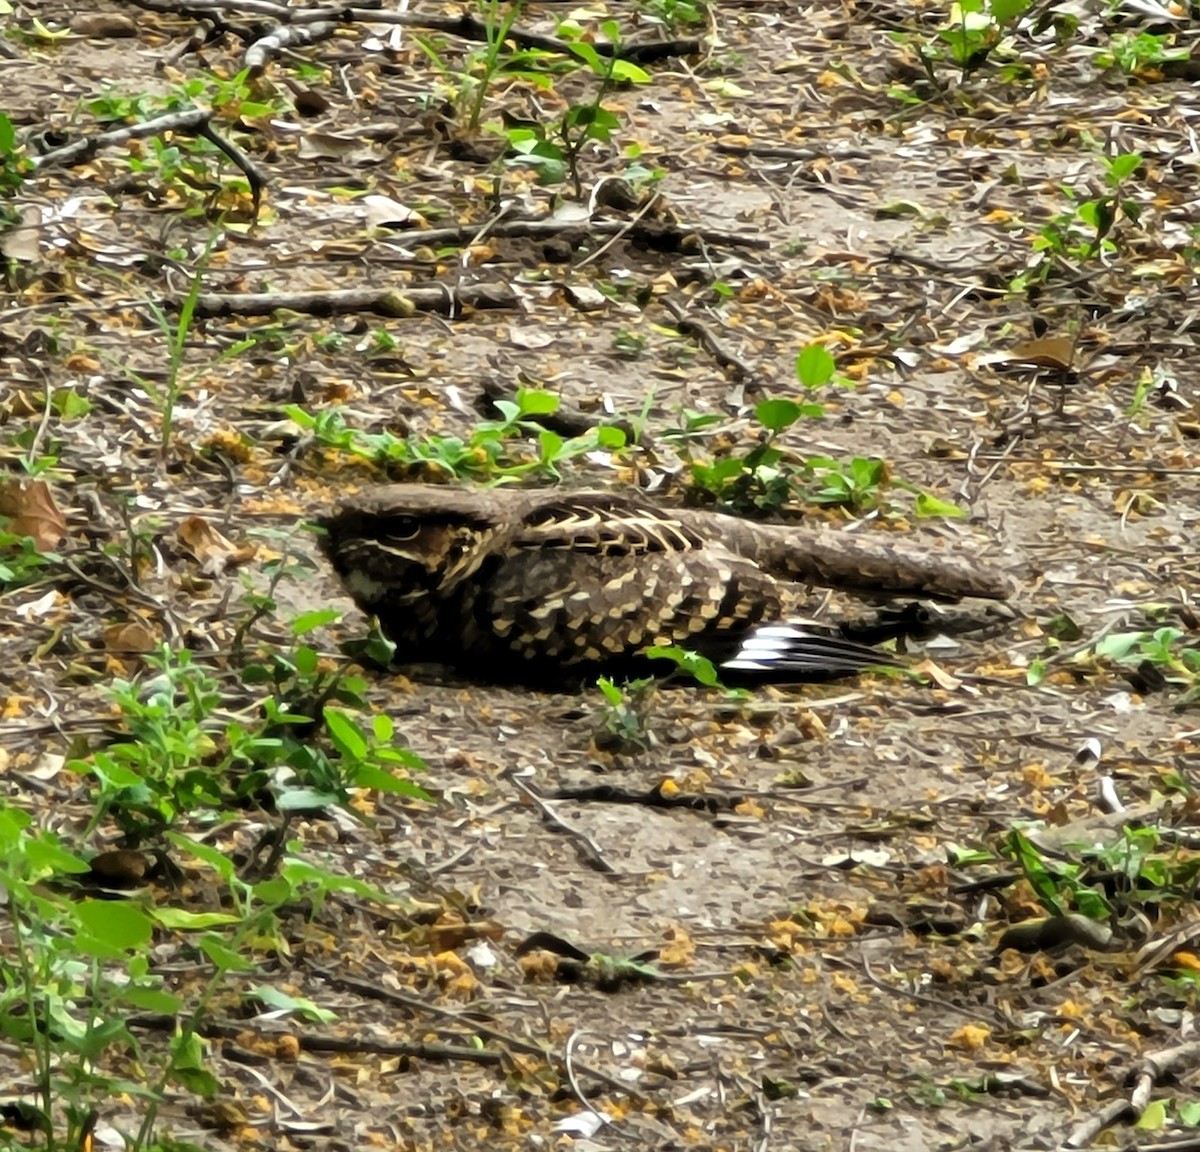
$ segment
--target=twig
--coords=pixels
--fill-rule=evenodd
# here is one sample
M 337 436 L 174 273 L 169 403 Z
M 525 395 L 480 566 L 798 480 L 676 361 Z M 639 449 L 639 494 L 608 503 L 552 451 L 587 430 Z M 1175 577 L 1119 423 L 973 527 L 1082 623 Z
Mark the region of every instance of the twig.
M 616 869 L 605 860 L 600 848 L 590 836 L 559 818 L 537 792 L 518 777 L 513 770 L 503 773 L 540 811 L 545 821 L 566 834 L 580 845 L 583 858 L 588 865 L 598 871 L 615 875 Z
M 706 324 L 688 315 L 685 309 L 680 303 L 669 296 L 664 296 L 661 302 L 676 320 L 676 326 L 681 333 L 693 337 L 713 358 L 722 369 L 731 369 L 734 376 L 741 381 L 754 375 L 753 369 L 745 362 L 725 348 Z
M 469 1018 L 461 1011 L 430 1004 L 417 997 L 364 980 L 339 975 L 332 971 L 313 965 L 314 969 L 333 987 L 354 991 L 370 999 L 400 1005 L 416 1012 L 459 1021 L 477 1035 L 504 1045 L 508 1050 L 536 1056 L 552 1064 L 554 1059 L 552 1051 L 540 1044 L 489 1026 L 478 1019 L 479 1011 L 478 1006 L 471 1006 Z M 575 1062 L 581 1070 L 641 1104 L 647 1103 L 647 1098 L 630 1084 L 604 1072 Z
M 503 1062 L 503 1053 L 471 1046 L 429 1042 L 386 1041 L 366 1036 L 317 1036 L 289 1033 L 294 1036 L 301 1050 L 312 1052 L 351 1053 L 369 1053 L 387 1056 L 409 1056 L 432 1061 L 460 1061 L 484 1065 L 494 1065 Z M 248 1022 L 228 1023 L 209 1019 L 199 1021 L 195 1029 L 201 1037 L 236 1040 L 248 1031 L 266 1040 L 285 1035 L 281 1032 L 255 1029 Z M 179 1024 L 177 1018 L 167 1013 L 129 1017 L 125 1022 L 128 1026 L 148 1030 L 173 1032 Z M 478 1032 L 473 1022 L 466 1026 Z
M 631 238 L 652 247 L 671 241 L 678 247 L 685 238 L 695 236 L 709 243 L 754 248 L 768 248 L 771 242 L 761 235 L 720 230 L 661 220 L 648 221 L 636 220 L 632 228 L 627 220 L 514 220 L 498 221 L 487 233 L 493 237 L 516 238 L 547 238 L 576 233 L 592 236 L 611 236 L 629 232 Z M 407 249 L 469 244 L 478 233 L 478 226 L 466 225 L 397 233 L 397 238 Z
M 139 139 L 172 131 L 197 133 L 202 125 L 210 119 L 211 113 L 199 108 L 186 111 L 170 113 L 144 122 L 85 137 L 30 159 L 33 166 L 39 169 L 61 165 L 68 165 L 89 159 L 104 147 L 123 144 L 133 139 Z

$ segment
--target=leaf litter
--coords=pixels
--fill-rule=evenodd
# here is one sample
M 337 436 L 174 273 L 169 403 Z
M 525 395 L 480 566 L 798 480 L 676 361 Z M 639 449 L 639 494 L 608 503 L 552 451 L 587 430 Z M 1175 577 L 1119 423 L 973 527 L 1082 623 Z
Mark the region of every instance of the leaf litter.
M 638 165 L 661 172 L 653 198 L 557 216 L 536 167 L 505 164 L 505 136 L 465 132 L 437 59 L 464 61 L 474 41 L 419 44 L 415 28 L 347 24 L 301 52 L 321 100 L 292 105 L 280 80 L 295 58 L 260 59 L 262 89 L 236 89 L 245 50 L 229 3 L 230 28 L 196 57 L 193 17 L 147 5 L 133 38 L 18 42 L 9 106 L 21 133 L 91 134 L 164 113 L 163 96 L 201 80 L 225 100 L 267 104 L 215 128 L 270 171 L 260 204 L 233 157 L 191 169 L 166 140 L 125 142 L 25 179 L 0 339 L 5 531 L 35 544 L 4 547 L 3 767 L 20 805 L 100 863 L 119 848 L 112 827 L 89 828 L 89 789 L 59 764 L 111 740 L 113 677 L 136 677 L 163 637 L 211 667 L 223 714 L 249 715 L 259 702 L 239 673 L 249 650 L 291 651 L 289 619 L 337 603 L 347 618 L 315 626 L 321 667 L 343 664 L 334 641 L 360 630 L 296 519 L 387 471 L 286 418 L 285 408 L 342 405 L 351 428 L 469 440 L 483 376 L 536 380 L 573 412 L 613 414 L 643 436 L 632 462 L 597 451 L 559 465 L 568 484 L 644 483 L 680 497 L 692 458 L 677 446 L 689 411 L 715 418 L 705 451 L 737 451 L 758 399 L 796 396 L 796 354 L 819 342 L 854 383 L 780 436 L 792 456 L 882 457 L 892 474 L 970 512 L 923 527 L 892 505 L 855 520 L 855 530 L 905 532 L 996 560 L 1018 581 L 1017 622 L 937 648 L 925 684 L 867 678 L 851 686 L 767 689 L 739 702 L 687 689 L 655 692 L 641 743 L 601 738 L 608 713 L 600 693 L 555 698 L 370 672 L 364 692 L 429 767 L 418 782 L 433 799 L 361 791 L 356 820 L 301 809 L 288 828 L 309 852 L 400 900 L 391 907 L 347 895 L 292 921 L 257 980 L 335 1016 L 247 1011 L 247 984 L 214 1002 L 208 1058 L 227 1108 L 186 1115 L 183 1094 L 166 1100 L 171 1129 L 201 1133 L 205 1146 L 300 1146 L 317 1130 L 328 1146 L 522 1146 L 563 1133 L 665 1147 L 1079 1147 L 1130 1117 L 1169 1131 L 1189 1115 L 1188 1089 L 1155 1079 L 1190 1053 L 1196 942 L 1181 887 L 1193 844 L 1194 686 L 1197 430 L 1191 203 L 1196 154 L 1193 89 L 1137 35 L 1172 37 L 1175 17 L 1050 5 L 1018 24 L 955 25 L 939 4 L 715 7 L 704 54 L 645 64 L 651 79 L 607 94 Z M 536 936 L 586 943 L 585 958 L 673 955 L 672 980 L 571 981 L 519 949 Z M 153 309 L 180 305 L 217 218 L 225 222 L 202 275 L 208 294 L 176 377 Z M 156 899 L 200 914 L 221 907 L 211 874 L 133 856 Z M 562 97 L 522 76 L 488 89 L 485 118 L 532 132 Z M 256 851 L 263 821 L 251 806 L 239 820 L 193 830 L 239 859 Z M 1090 844 L 1085 828 L 1113 792 L 1125 803 L 1115 840 Z M 623 171 L 630 158 L 602 140 L 583 161 L 589 184 Z M 1015 853 L 1015 830 L 1077 827 L 1080 836 Z M 555 35 L 553 10 L 527 5 L 521 31 Z M 179 383 L 177 429 L 163 452 L 163 399 Z M 218 305 L 264 292 L 295 311 Z M 419 306 L 360 311 L 410 289 Z M 855 518 L 824 506 L 808 514 L 838 528 Z M 1080 905 L 1114 937 L 1078 930 Z M 1074 758 L 1089 737 L 1105 748 L 1095 763 Z M 1138 659 L 1104 656 L 1109 634 Z M 392 469 L 445 469 L 444 456 Z M 694 795 L 695 805 L 630 800 Z M 1078 639 L 1054 635 L 1066 613 Z

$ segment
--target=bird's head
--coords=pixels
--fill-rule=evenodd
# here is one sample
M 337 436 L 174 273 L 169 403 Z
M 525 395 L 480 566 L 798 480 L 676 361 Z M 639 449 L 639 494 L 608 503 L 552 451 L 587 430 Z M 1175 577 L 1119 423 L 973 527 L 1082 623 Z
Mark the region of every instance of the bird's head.
M 341 501 L 330 514 L 315 521 L 325 534 L 320 544 L 355 602 L 368 611 L 412 602 L 428 595 L 444 595 L 481 566 L 498 526 L 476 497 L 456 496 L 454 489 L 420 485 L 399 485 L 382 488 Z

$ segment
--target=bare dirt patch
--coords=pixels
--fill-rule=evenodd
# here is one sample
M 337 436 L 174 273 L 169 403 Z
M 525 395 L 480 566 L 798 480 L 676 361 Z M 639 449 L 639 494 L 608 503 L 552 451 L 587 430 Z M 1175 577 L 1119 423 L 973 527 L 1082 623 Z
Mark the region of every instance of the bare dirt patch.
M 788 1149 L 1047 1148 L 1136 1139 L 1113 1107 L 1149 1054 L 1194 1039 L 1189 889 L 1197 725 L 1176 708 L 1192 684 L 1199 421 L 1194 393 L 1194 90 L 1152 61 L 1130 76 L 1100 58 L 1118 36 L 1148 30 L 1043 6 L 966 75 L 943 62 L 919 68 L 914 44 L 948 25 L 940 6 L 731 4 L 673 33 L 647 18 L 666 6 L 611 7 L 626 38 L 700 37 L 704 50 L 644 63 L 649 83 L 614 86 L 603 98 L 619 125 L 579 154 L 583 197 L 515 162 L 513 125 L 546 123 L 596 90 L 587 70 L 537 84 L 514 63 L 491 79 L 475 131 L 461 75 L 479 42 L 351 17 L 319 44 L 286 50 L 253 79 L 231 81 L 273 17 L 235 4 L 136 12 L 136 37 L 57 40 L 38 31 L 70 26 L 71 5 L 37 4 L 10 17 L 3 104 L 28 155 L 194 105 L 268 177 L 258 210 L 237 164 L 169 133 L 28 170 L 6 206 L 26 210 L 37 252 L 10 261 L 0 333 L 0 443 L 11 475 L 38 466 L 67 522 L 46 566 L 0 577 L 5 799 L 84 856 L 119 843 L 111 821 L 87 832 L 95 781 L 56 767 L 109 746 L 116 719 L 105 685 L 147 673 L 125 627 L 193 655 L 220 685 L 219 719 L 261 720 L 262 690 L 244 680 L 245 663 L 293 648 L 292 617 L 334 603 L 347 616 L 314 634 L 329 669 L 345 663 L 336 642 L 364 631 L 299 524 L 342 492 L 387 478 L 447 478 L 446 442 L 480 427 L 485 382 L 536 382 L 582 413 L 635 427 L 639 442 L 564 461 L 564 485 L 648 485 L 664 500 L 697 499 L 690 463 L 746 454 L 763 435 L 752 409 L 765 396 L 796 396 L 795 355 L 821 341 L 854 386 L 822 392 L 828 412 L 781 435 L 785 470 L 815 456 L 884 458 L 891 474 L 965 510 L 965 518 L 920 520 L 905 488 L 869 493 L 855 508 L 791 507 L 835 531 L 894 532 L 997 562 L 1018 581 L 1013 618 L 932 641 L 926 652 L 958 679 L 943 686 L 869 677 L 844 685 L 765 689 L 744 703 L 692 688 L 663 689 L 650 701 L 643 747 L 612 748 L 600 693 L 554 696 L 369 671 L 368 699 L 428 767 L 416 777 L 431 801 L 366 792 L 355 803 L 366 822 L 305 810 L 288 831 L 299 857 L 370 882 L 398 899 L 391 909 L 349 894 L 281 912 L 279 938 L 252 946 L 260 971 L 222 984 L 203 1027 L 218 1105 L 169 1087 L 162 1117 L 174 1135 L 211 1147 L 590 1147 Z M 187 329 L 181 372 L 171 373 L 168 329 L 196 278 L 213 295 L 439 288 L 446 304 L 426 311 L 203 314 Z M 1022 951 L 997 946 L 1013 923 L 1073 909 L 1090 894 L 1111 937 Z M 228 898 L 193 860 L 128 899 L 200 912 Z M 180 826 L 241 863 L 278 813 L 246 811 Z M 1083 878 L 1049 893 L 1010 852 L 1018 829 L 1039 829 Z M 423 449 L 376 461 L 354 457 L 329 429 L 289 421 L 285 405 Z M 335 1013 L 333 1021 L 259 1018 L 249 986 L 271 983 Z M 162 932 L 157 957 L 169 985 L 186 999 L 203 964 L 186 938 Z M 1157 1085 L 1146 1127 L 1188 1124 L 1194 1071 Z M 180 524 L 197 515 L 254 556 L 220 562 L 181 543 Z M 1105 637 L 1166 626 L 1182 633 L 1123 665 L 1092 650 Z M 98 1137 L 116 1146 L 139 1106 L 129 1098 L 100 1100 Z M 252 621 L 255 603 L 284 552 L 308 559 Z M 519 951 L 533 933 L 550 933 L 591 960 Z M 556 6 L 527 5 L 518 26 L 554 36 Z M 28 1096 L 32 1083 L 10 1029 L 15 1059 L 0 1091 Z M 367 193 L 415 213 L 369 228 Z M 616 175 L 633 177 L 629 203 L 589 204 Z M 484 285 L 507 306 L 463 308 L 459 296 Z M 1102 237 L 1080 203 L 1114 212 Z M 1112 159 L 1136 152 L 1136 170 L 1113 181 Z M 535 442 L 514 440 L 505 459 L 536 459 Z M 1059 337 L 1069 351 L 1041 355 L 1028 341 Z M 667 298 L 710 333 L 683 332 Z M 1128 813 L 1103 814 L 1106 778 Z M 466 453 L 458 482 L 489 478 Z M 616 963 L 652 951 L 649 971 Z M 531 236 L 522 219 L 564 226 Z M 833 615 L 868 611 L 838 596 Z

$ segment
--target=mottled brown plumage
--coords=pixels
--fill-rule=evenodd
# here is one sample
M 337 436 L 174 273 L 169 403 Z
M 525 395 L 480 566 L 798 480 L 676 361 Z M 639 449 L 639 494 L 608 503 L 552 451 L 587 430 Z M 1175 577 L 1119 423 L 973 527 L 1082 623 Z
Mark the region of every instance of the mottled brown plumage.
M 761 624 L 779 621 L 782 589 L 768 568 L 793 578 L 814 576 L 794 554 L 795 533 L 716 515 L 660 509 L 639 497 L 599 492 L 493 490 L 480 492 L 434 486 L 396 484 L 345 500 L 321 525 L 326 531 L 324 547 L 346 588 L 361 608 L 378 616 L 384 632 L 397 644 L 397 661 L 445 663 L 487 680 L 539 680 L 636 670 L 639 652 L 648 645 L 674 645 L 700 651 L 720 662 L 736 654 L 740 642 Z M 771 630 L 732 669 L 765 663 L 803 676 L 847 672 L 884 659 L 871 650 L 844 641 L 832 628 L 790 636 Z M 878 555 L 870 564 L 860 556 L 856 566 L 878 586 Z M 923 581 L 911 562 L 904 581 L 909 591 Z M 831 559 L 817 550 L 823 569 Z

